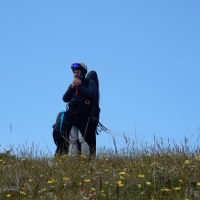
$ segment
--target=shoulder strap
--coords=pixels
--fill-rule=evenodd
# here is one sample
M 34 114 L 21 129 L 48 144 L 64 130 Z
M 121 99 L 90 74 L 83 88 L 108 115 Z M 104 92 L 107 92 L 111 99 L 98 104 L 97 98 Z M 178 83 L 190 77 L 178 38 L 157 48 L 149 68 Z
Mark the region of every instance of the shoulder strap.
M 62 136 L 62 126 L 64 119 L 64 115 L 65 111 L 63 111 L 61 112 L 60 123 L 60 133 Z

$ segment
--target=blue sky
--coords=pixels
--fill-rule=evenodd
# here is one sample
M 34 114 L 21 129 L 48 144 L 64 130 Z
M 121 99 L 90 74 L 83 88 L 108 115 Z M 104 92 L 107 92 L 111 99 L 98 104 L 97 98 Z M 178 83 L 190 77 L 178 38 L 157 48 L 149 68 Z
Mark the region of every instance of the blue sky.
M 90 70 L 95 70 L 99 76 L 101 98 L 100 102 L 101 112 L 100 120 L 108 129 L 119 131 L 113 135 L 121 148 L 126 143 L 121 141 L 122 133 L 133 139 L 151 144 L 154 137 L 177 142 L 186 137 L 191 138 L 191 145 L 196 144 L 196 139 L 200 134 L 200 95 L 199 91 L 200 75 L 200 1 L 194 1 L 105 1 L 51 1 L 47 0 L 25 1 L 0 1 L 0 89 L 1 93 L 0 114 L 0 145 L 0 150 L 9 149 L 9 145 L 19 146 L 25 143 L 32 144 L 33 140 L 43 151 L 54 153 L 55 147 L 52 137 L 52 127 L 59 112 L 65 109 L 65 104 L 62 100 L 62 96 L 71 82 L 73 77 L 70 67 L 72 62 L 84 62 Z M 112 147 L 112 137 L 102 131 L 97 138 L 97 146 Z M 10 135 L 10 123 L 13 127 Z

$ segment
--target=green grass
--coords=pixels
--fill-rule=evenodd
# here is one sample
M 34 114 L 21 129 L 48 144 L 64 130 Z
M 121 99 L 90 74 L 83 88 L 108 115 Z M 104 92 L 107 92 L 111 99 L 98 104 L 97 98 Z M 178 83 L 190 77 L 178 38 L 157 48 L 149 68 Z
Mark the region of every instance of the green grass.
M 116 199 L 121 200 L 154 200 L 171 199 L 173 200 L 200 199 L 200 150 L 198 146 L 195 148 L 188 147 L 187 144 L 180 146 L 174 145 L 162 146 L 159 142 L 152 147 L 145 146 L 138 149 L 126 141 L 127 143 L 127 148 L 118 150 L 116 146 L 114 150 L 109 150 L 104 148 L 99 150 L 99 154 L 96 158 L 90 159 L 84 156 L 75 156 L 69 157 L 65 155 L 52 157 L 39 152 L 32 147 L 24 147 L 16 149 L 15 152 L 5 152 L 0 154 L 0 199 L 21 199 L 26 200 L 30 199 L 62 200 L 66 199 L 73 200 L 91 199 L 98 200 Z

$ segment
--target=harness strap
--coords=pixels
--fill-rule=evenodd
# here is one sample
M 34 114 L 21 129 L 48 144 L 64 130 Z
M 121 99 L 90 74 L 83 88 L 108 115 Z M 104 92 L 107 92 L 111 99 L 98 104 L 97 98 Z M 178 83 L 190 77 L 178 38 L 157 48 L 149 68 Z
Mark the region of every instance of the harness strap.
M 69 144 L 70 143 L 69 139 L 63 136 L 62 137 L 65 141 L 65 142 Z
M 75 97 L 76 96 L 78 95 L 78 87 L 76 87 Z
M 84 140 L 85 140 L 85 136 L 87 131 L 88 125 L 90 118 L 90 116 L 89 116 L 86 127 L 84 136 Z
M 99 121 L 97 127 L 100 129 L 97 131 L 102 132 L 100 131 L 109 132 L 109 128 L 108 130 L 104 125 L 102 125 Z

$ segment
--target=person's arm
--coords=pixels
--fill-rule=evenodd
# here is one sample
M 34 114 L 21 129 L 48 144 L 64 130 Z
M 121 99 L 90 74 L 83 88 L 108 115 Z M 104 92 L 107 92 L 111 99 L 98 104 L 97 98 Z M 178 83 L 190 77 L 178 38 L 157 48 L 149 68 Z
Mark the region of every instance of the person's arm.
M 88 87 L 86 87 L 82 84 L 81 83 L 78 87 L 78 91 L 86 98 L 90 100 L 94 100 L 93 99 L 96 93 L 96 89 L 97 90 L 95 82 L 92 80 L 90 80 L 88 84 Z
M 74 88 L 73 87 L 71 83 L 67 90 L 63 96 L 63 101 L 65 102 L 69 102 L 70 101 L 72 97 L 74 92 Z

